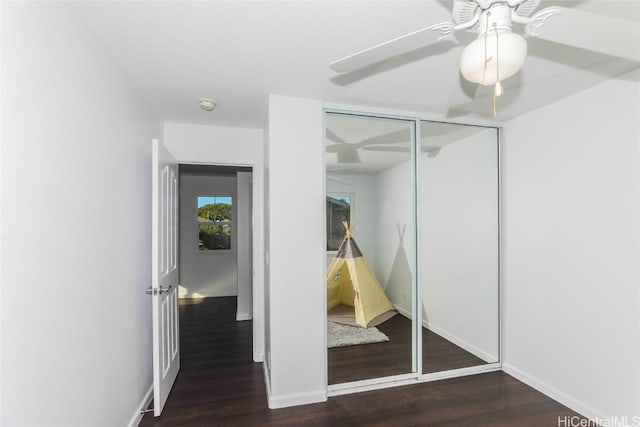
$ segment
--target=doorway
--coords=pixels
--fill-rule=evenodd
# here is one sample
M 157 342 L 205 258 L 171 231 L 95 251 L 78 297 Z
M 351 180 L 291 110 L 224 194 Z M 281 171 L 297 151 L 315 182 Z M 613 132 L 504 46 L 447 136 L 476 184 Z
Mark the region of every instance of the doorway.
M 206 298 L 227 298 L 232 297 L 236 299 L 236 320 L 241 321 L 253 319 L 252 304 L 252 168 L 231 166 L 181 164 L 179 168 L 180 220 L 179 225 L 180 299 L 196 301 Z

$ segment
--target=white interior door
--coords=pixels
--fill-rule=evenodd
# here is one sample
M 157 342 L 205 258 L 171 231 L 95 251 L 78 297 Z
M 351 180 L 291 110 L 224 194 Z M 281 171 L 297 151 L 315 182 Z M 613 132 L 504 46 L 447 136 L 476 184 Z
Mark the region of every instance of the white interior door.
M 174 158 L 158 140 L 154 138 L 152 152 L 153 171 L 152 198 L 152 283 L 153 353 L 154 395 L 154 416 L 160 416 L 180 366 L 179 347 L 178 288 L 178 165 Z

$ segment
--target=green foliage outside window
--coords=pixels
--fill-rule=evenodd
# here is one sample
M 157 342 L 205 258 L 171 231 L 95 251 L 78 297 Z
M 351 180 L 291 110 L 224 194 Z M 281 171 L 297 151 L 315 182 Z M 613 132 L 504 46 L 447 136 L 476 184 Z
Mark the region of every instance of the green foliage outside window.
M 198 226 L 199 250 L 231 249 L 232 225 L 232 205 L 225 203 L 214 203 L 202 206 L 198 208 Z
M 199 208 L 198 209 L 198 217 L 205 220 L 216 221 L 231 220 L 231 210 L 232 206 L 230 204 L 222 203 L 216 203 L 212 204 L 207 204 Z

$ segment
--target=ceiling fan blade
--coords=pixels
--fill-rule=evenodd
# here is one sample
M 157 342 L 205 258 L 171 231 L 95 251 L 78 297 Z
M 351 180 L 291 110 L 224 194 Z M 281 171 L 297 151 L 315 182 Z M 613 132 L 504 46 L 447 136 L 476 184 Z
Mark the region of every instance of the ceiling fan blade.
M 428 151 L 427 157 L 431 158 L 435 158 L 440 152 L 442 147 L 437 147 L 433 149 Z
M 534 30 L 535 37 L 592 51 L 640 62 L 640 27 L 637 22 L 593 13 L 571 8 L 552 7 L 562 12 L 556 16 L 552 16 L 547 19 Z M 544 9 L 536 14 L 541 14 L 548 9 Z M 533 31 L 528 28 L 528 32 Z
M 380 144 L 400 143 L 404 142 L 409 143 L 411 138 L 411 129 L 407 126 L 406 128 L 400 129 L 365 139 L 354 145 L 361 147 Z
M 381 152 L 388 152 L 407 153 L 411 152 L 411 147 L 399 146 L 389 146 L 376 145 L 372 146 L 366 146 L 361 149 L 368 151 Z
M 327 128 L 325 131 L 325 134 L 326 138 L 333 142 L 341 144 L 344 143 L 346 143 L 346 141 L 341 138 L 334 133 L 334 132 Z
M 531 100 L 530 107 L 538 108 L 553 102 L 572 95 L 580 91 L 609 79 L 614 79 L 638 68 L 637 64 L 621 58 L 612 59 L 597 53 L 592 53 L 600 60 L 589 63 L 582 63 L 581 78 L 576 78 L 575 70 L 568 69 L 542 78 L 530 79 L 505 88 L 505 93 L 498 100 L 498 116 L 512 118 L 519 113 L 518 100 L 522 98 Z M 471 113 L 489 115 L 492 93 L 489 91 L 480 95 L 470 102 L 466 104 L 451 107 L 447 117 Z M 538 95 L 544 93 L 544 88 L 552 82 L 556 90 L 543 96 Z M 485 110 L 485 113 L 478 113 L 479 110 Z
M 411 152 L 411 147 L 403 146 L 386 146 L 377 145 L 364 147 L 362 149 L 367 151 L 386 152 L 390 152 L 407 153 Z M 439 147 L 433 147 L 421 146 L 420 149 L 422 153 L 428 153 L 434 150 L 439 149 Z
M 386 60 L 434 43 L 438 42 L 443 34 L 434 26 L 430 26 L 382 43 L 356 53 L 337 60 L 330 64 L 330 68 L 339 73 L 345 73 L 354 71 Z

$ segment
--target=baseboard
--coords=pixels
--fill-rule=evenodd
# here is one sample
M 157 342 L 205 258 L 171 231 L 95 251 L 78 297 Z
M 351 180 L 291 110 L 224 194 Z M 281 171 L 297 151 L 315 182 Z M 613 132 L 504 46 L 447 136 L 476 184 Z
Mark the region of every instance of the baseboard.
M 140 403 L 132 417 L 126 427 L 137 427 L 141 421 L 143 417 L 142 411 L 146 409 L 152 400 L 153 396 L 153 382 L 143 397 Z
M 465 376 L 482 374 L 501 370 L 499 362 L 490 364 L 483 365 L 419 375 L 415 374 L 405 374 L 367 380 L 363 380 L 333 385 L 329 385 L 327 395 L 331 397 L 368 391 L 378 390 L 395 387 L 416 384 L 443 380 Z
M 251 314 L 245 313 L 243 314 L 237 313 L 236 317 L 236 321 L 241 321 L 252 320 L 252 318 L 253 318 Z
M 438 335 L 477 357 L 488 363 L 493 363 L 497 361 L 499 357 L 490 354 L 449 332 L 423 319 L 423 327 Z M 393 304 L 394 308 L 402 315 L 408 319 L 412 319 L 412 314 L 399 306 Z
M 365 380 L 361 380 L 345 383 L 328 385 L 327 396 L 332 397 L 343 395 L 363 392 L 383 389 L 414 384 L 419 382 L 416 373 L 411 374 L 403 374 Z
M 319 391 L 315 391 L 302 393 L 298 393 L 280 396 L 274 396 L 268 393 L 268 405 L 270 409 L 275 409 L 309 404 L 323 402 L 327 402 L 327 394 L 326 390 L 321 390 Z
M 393 308 L 399 313 L 405 317 L 409 319 L 412 319 L 412 313 L 411 313 L 400 306 L 392 303 Z
M 325 402 L 327 399 L 327 394 L 326 389 L 318 392 L 311 392 L 288 395 L 280 396 L 272 396 L 269 373 L 268 360 L 265 359 L 265 363 L 263 363 L 263 369 L 268 405 L 269 409 L 275 409 L 308 404 L 321 402 Z
M 606 416 L 593 408 L 550 385 L 523 371 L 507 363 L 502 363 L 502 371 L 531 387 L 553 399 L 565 406 L 585 417 L 591 420 L 601 419 L 607 419 L 611 417 Z

